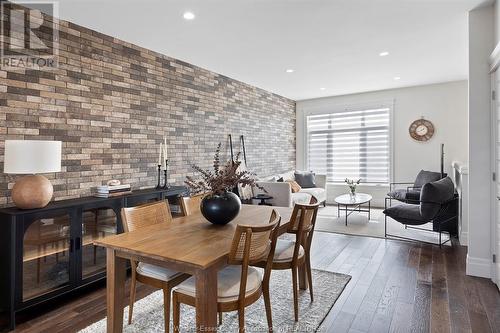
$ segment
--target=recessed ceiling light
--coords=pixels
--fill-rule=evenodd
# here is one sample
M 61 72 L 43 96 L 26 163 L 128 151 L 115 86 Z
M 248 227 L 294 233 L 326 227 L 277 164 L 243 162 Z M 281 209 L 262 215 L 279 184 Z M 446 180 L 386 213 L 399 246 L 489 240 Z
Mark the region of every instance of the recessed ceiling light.
M 384 52 L 380 52 L 379 55 L 379 56 L 384 57 L 389 55 L 389 52 L 387 51 L 382 51 Z
M 296 70 L 292 69 L 286 69 L 286 72 L 288 73 L 292 73 Z
M 395 80 L 397 80 L 395 81 L 402 79 L 398 76 L 397 76 L 393 78 Z
M 319 89 L 323 91 L 327 89 L 323 87 L 321 87 L 321 88 Z
M 183 14 L 183 18 L 187 20 L 193 20 L 195 17 L 194 13 L 187 11 L 189 12 L 186 12 Z

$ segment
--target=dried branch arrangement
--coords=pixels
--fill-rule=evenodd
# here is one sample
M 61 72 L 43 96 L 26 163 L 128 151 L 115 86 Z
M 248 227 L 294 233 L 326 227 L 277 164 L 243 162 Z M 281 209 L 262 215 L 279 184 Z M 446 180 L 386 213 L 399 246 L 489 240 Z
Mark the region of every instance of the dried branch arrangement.
M 243 187 L 249 186 L 258 188 L 264 191 L 266 191 L 256 183 L 255 174 L 248 171 L 239 171 L 238 169 L 241 163 L 240 159 L 240 152 L 236 153 L 235 161 L 228 160 L 225 164 L 221 164 L 220 155 L 221 147 L 221 143 L 219 143 L 216 149 L 213 162 L 213 170 L 205 170 L 196 165 L 192 164 L 192 168 L 201 175 L 201 179 L 197 180 L 190 176 L 186 176 L 186 184 L 191 190 L 192 194 L 206 193 L 220 195 L 224 192 L 231 191 L 239 184 Z

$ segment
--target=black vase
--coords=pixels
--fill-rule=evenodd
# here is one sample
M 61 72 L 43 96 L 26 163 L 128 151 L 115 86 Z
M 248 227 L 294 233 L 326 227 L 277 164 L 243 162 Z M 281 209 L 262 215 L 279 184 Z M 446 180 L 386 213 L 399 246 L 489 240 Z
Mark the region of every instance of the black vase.
M 220 225 L 224 225 L 230 222 L 238 215 L 241 208 L 241 203 L 240 199 L 236 194 L 229 192 L 225 192 L 220 195 L 209 195 L 203 198 L 200 207 L 201 212 L 204 217 L 210 222 L 214 224 Z

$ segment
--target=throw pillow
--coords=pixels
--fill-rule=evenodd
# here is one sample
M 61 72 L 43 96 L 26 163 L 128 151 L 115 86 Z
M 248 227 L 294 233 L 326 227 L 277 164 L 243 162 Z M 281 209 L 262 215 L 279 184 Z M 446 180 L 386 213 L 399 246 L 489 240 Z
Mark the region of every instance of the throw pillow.
M 433 182 L 442 179 L 441 173 L 440 172 L 436 172 L 421 170 L 417 176 L 415 180 L 414 185 L 416 188 L 420 188 L 427 183 Z
M 295 171 L 295 179 L 298 184 L 303 188 L 314 188 L 316 187 L 315 180 L 315 175 L 313 172 L 307 171 Z
M 296 193 L 300 191 L 301 189 L 301 187 L 296 181 L 292 180 L 287 180 L 287 182 L 289 182 L 291 186 L 291 189 L 292 193 Z

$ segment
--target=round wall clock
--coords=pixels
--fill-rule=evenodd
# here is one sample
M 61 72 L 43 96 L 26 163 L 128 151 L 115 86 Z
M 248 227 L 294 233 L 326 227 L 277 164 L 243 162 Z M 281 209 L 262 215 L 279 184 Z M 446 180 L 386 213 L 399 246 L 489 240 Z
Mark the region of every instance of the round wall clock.
M 409 133 L 410 135 L 414 140 L 422 142 L 427 141 L 434 135 L 434 130 L 435 132 L 434 126 L 431 122 L 422 118 L 423 119 L 414 120 L 416 121 L 412 122 L 409 128 Z

